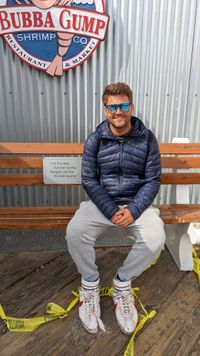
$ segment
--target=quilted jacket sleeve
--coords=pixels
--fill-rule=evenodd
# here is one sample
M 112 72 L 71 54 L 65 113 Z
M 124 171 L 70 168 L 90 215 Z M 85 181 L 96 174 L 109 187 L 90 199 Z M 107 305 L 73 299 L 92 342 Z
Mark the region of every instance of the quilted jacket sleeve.
M 152 133 L 152 138 L 151 143 L 149 149 L 149 153 L 147 157 L 146 163 L 145 165 L 144 184 L 139 190 L 135 196 L 132 200 L 127 206 L 134 218 L 137 219 L 144 211 L 147 208 L 151 205 L 159 190 L 160 186 L 161 171 L 160 154 L 158 144 L 156 137 Z
M 88 137 L 85 144 L 82 162 L 82 168 L 81 172 L 82 178 L 82 184 L 87 193 L 89 197 L 96 205 L 103 214 L 110 220 L 112 217 L 119 209 L 116 203 L 115 203 L 107 192 L 100 184 L 98 172 L 97 158 L 98 150 L 98 145 L 99 139 L 98 134 L 95 132 Z

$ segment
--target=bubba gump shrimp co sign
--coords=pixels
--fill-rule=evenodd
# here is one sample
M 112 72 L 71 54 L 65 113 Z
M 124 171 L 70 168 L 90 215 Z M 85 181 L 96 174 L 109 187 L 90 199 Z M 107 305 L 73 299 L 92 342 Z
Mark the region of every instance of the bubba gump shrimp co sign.
M 104 0 L 2 0 L 0 8 L 0 34 L 15 53 L 22 60 L 31 66 L 46 72 L 52 76 L 57 75 L 62 76 L 63 72 L 79 65 L 89 58 L 104 38 L 108 27 L 109 17 L 105 12 L 104 4 Z

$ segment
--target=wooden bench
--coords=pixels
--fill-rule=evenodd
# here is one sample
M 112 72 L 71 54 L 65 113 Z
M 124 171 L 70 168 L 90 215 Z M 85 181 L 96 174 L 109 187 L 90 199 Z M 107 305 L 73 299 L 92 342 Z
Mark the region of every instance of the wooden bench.
M 186 143 L 161 143 L 160 148 L 162 163 L 162 184 L 166 185 L 169 184 L 175 188 L 175 194 L 172 188 L 172 196 L 178 195 L 181 196 L 181 201 L 175 200 L 168 204 L 160 204 L 156 206 L 160 209 L 161 216 L 165 224 L 167 239 L 166 244 L 177 264 L 181 270 L 193 270 L 192 253 L 192 245 L 188 230 L 190 223 L 200 221 L 200 204 L 190 204 L 189 197 L 189 185 L 200 184 L 200 174 L 189 170 L 193 169 L 200 168 L 200 144 Z M 0 144 L 0 186 L 45 186 L 43 179 L 43 157 L 50 156 L 74 156 L 81 155 L 83 150 L 83 144 L 75 143 L 10 143 L 4 142 Z M 37 207 L 27 206 L 15 207 L 0 207 L 0 229 L 42 229 L 65 228 L 67 224 L 75 213 L 77 206 L 41 206 Z M 181 190 L 184 186 L 184 192 Z M 23 169 L 23 173 L 19 172 Z

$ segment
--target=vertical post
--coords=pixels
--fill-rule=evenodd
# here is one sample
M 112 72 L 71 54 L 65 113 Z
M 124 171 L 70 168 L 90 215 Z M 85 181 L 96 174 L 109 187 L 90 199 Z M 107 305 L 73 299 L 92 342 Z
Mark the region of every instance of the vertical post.
M 180 204 L 190 204 L 189 191 L 189 185 L 174 185 L 172 186 L 171 195 L 171 203 Z M 173 138 L 172 141 L 172 143 L 189 143 L 189 139 L 187 138 Z M 173 171 L 180 172 L 186 172 L 189 170 L 177 169 Z
M 184 270 L 186 271 L 193 270 L 192 247 L 192 243 L 188 231 L 189 224 L 175 224 L 171 225 L 165 225 L 166 235 L 166 245 L 170 252 L 173 258 L 180 270 Z M 171 203 L 180 204 L 190 204 L 189 193 L 189 185 L 173 185 L 171 192 Z M 189 138 L 173 138 L 172 143 L 189 143 Z M 179 169 L 175 172 L 184 172 L 187 170 L 179 170 Z

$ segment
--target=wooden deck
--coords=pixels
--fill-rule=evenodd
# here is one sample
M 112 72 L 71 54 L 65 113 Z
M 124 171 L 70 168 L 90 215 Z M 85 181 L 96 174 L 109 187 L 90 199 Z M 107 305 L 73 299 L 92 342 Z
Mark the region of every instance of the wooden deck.
M 155 309 L 157 313 L 155 317 L 149 321 L 136 337 L 135 344 L 135 356 L 196 356 L 200 354 L 200 290 L 195 272 L 179 272 L 168 251 L 164 250 L 157 264 L 145 272 L 135 281 L 134 286 L 140 288 L 139 295 L 147 310 Z M 0 302 L 8 316 L 25 317 L 42 316 L 47 303 L 52 301 L 65 308 L 72 298 L 71 291 L 80 285 L 80 279 L 75 266 L 66 250 L 40 251 L 5 253 L 0 254 L 1 281 L 0 288 Z M 54 321 L 41 326 L 36 331 L 28 333 L 13 333 L 8 331 L 4 324 L 0 322 L 0 351 L 2 356 L 51 355 L 67 356 L 122 355 L 130 338 L 121 332 L 116 322 L 111 298 L 106 297 L 102 299 L 102 316 L 106 329 L 106 333 L 100 332 L 94 336 L 89 334 L 84 330 L 78 317 L 77 305 L 65 319 Z M 123 260 L 128 248 L 123 247 L 117 248 L 97 248 L 97 261 L 100 270 L 102 287 L 110 285 L 117 267 Z

